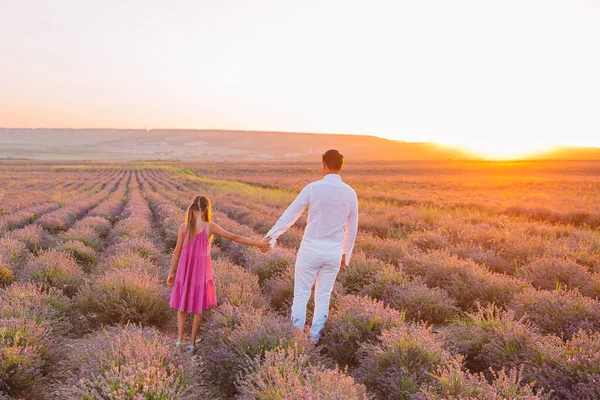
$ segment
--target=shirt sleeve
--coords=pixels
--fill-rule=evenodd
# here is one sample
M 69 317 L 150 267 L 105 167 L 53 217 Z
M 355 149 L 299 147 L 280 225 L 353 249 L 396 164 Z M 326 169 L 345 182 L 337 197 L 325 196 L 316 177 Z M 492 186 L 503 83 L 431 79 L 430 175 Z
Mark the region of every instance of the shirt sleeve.
M 345 256 L 345 261 L 346 265 L 349 265 L 350 260 L 355 242 L 358 226 L 358 200 L 355 194 L 354 202 L 352 205 L 347 221 L 344 234 L 344 238 L 343 253 Z
M 285 211 L 276 223 L 265 236 L 271 237 L 272 239 L 276 239 L 294 224 L 302 214 L 304 210 L 309 203 L 311 190 L 310 185 L 306 185 L 296 198 Z

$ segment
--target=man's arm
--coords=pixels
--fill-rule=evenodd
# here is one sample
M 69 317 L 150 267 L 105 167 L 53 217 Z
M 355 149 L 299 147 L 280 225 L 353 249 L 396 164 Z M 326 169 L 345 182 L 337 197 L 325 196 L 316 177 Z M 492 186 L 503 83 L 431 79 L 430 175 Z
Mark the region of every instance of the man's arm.
M 358 201 L 356 197 L 352 205 L 345 229 L 342 264 L 347 265 L 349 264 L 351 256 L 355 242 L 358 226 Z
M 285 211 L 276 223 L 266 235 L 264 240 L 276 239 L 294 224 L 302 214 L 304 210 L 309 203 L 311 187 L 308 185 L 302 189 L 302 190 L 297 197 Z

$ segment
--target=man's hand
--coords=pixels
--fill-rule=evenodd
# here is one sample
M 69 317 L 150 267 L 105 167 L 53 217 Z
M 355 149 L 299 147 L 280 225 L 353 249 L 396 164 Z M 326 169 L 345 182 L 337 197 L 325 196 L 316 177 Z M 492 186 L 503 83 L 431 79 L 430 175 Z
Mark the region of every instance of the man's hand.
M 260 241 L 268 243 L 271 241 L 271 238 L 268 236 L 265 237 Z
M 342 257 L 341 263 L 340 265 L 340 269 L 344 269 L 346 268 L 346 264 L 345 253 Z

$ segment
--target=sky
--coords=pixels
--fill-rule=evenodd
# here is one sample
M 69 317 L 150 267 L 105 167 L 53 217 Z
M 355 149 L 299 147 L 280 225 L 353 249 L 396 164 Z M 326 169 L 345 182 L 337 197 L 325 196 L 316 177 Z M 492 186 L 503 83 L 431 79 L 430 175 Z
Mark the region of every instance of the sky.
M 322 1 L 253 0 L 137 1 L 0 0 L 0 127 L 77 127 L 237 129 L 369 134 L 398 140 L 438 142 L 496 154 L 534 151 L 557 145 L 600 146 L 600 0 L 468 0 Z

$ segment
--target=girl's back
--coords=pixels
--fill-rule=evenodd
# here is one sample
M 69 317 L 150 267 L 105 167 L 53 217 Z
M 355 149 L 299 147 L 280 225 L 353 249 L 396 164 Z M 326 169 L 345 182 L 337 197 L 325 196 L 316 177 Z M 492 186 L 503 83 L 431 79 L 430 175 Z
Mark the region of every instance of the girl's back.
M 206 256 L 210 254 L 209 226 L 209 224 L 205 222 L 197 222 L 195 232 L 188 236 L 187 228 L 186 224 L 182 224 L 180 228 L 183 229 L 184 235 L 186 239 L 183 244 L 182 252 L 182 256 L 186 249 L 192 250 L 195 252 L 199 252 L 206 253 Z
M 185 240 L 181 252 L 177 273 L 173 287 L 173 291 L 171 299 L 171 307 L 176 308 L 182 311 L 199 313 L 208 308 L 216 305 L 216 293 L 212 273 L 212 265 L 210 257 L 210 249 L 207 223 L 200 223 L 196 233 L 188 237 L 188 233 L 185 224 L 183 226 Z
M 178 340 L 175 345 L 180 345 L 183 339 L 187 312 L 193 312 L 191 343 L 187 348 L 191 351 L 195 351 L 195 343 L 199 330 L 201 312 L 209 307 L 216 306 L 216 294 L 212 271 L 212 266 L 210 256 L 210 238 L 213 234 L 240 243 L 258 247 L 265 251 L 270 247 L 267 243 L 231 233 L 224 230 L 216 224 L 212 223 L 210 200 L 205 196 L 196 196 L 186 212 L 185 218 L 186 222 L 179 227 L 177 242 L 171 258 L 171 264 L 167 284 L 173 288 L 170 304 L 172 308 L 178 309 Z M 174 273 L 177 265 L 178 265 L 176 278 Z

